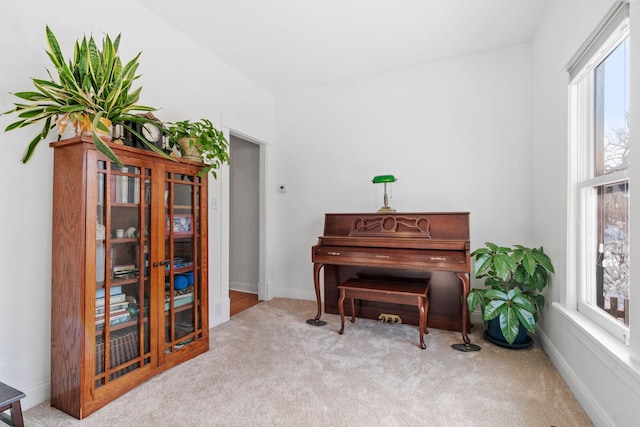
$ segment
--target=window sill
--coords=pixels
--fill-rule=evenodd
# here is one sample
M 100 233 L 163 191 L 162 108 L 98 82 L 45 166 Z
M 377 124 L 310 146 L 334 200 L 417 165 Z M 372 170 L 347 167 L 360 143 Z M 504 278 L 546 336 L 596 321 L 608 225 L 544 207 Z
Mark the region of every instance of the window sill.
M 634 362 L 631 357 L 630 348 L 621 342 L 617 340 L 586 317 L 577 311 L 570 309 L 555 301 L 552 305 L 553 309 L 559 313 L 563 322 L 578 340 L 580 341 L 598 357 L 603 362 L 604 366 L 610 366 L 613 360 L 622 369 L 613 369 L 612 371 L 625 383 L 635 390 L 640 390 L 640 364 Z

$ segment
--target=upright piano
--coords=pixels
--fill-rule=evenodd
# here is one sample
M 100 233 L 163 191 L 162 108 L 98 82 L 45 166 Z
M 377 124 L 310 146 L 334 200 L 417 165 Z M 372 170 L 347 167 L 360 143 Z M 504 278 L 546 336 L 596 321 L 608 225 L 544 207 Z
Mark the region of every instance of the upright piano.
M 466 299 L 469 292 L 470 257 L 469 212 L 415 213 L 331 213 L 325 214 L 324 232 L 312 249 L 312 261 L 314 265 L 314 283 L 318 309 L 315 320 L 320 321 L 322 309 L 320 287 L 320 272 L 324 270 L 324 290 L 325 312 L 337 314 L 339 293 L 336 287 L 351 277 L 384 280 L 430 281 L 428 326 L 438 329 L 461 331 L 464 342 L 469 345 L 468 332 L 470 325 Z M 356 316 L 377 319 L 381 313 L 399 315 L 403 323 L 418 324 L 419 316 L 415 307 L 360 300 L 356 308 Z M 346 303 L 345 311 L 350 314 L 350 307 Z

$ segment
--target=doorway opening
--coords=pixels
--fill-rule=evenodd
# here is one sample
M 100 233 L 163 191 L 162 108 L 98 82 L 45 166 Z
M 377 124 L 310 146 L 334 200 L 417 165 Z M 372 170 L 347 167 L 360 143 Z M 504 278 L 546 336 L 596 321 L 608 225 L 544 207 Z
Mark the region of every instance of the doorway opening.
M 262 249 L 264 216 L 263 211 L 263 178 L 262 155 L 263 145 L 252 141 L 231 131 L 229 143 L 230 164 L 229 169 L 230 174 L 229 187 L 229 297 L 231 302 L 230 311 L 231 316 L 258 303 L 260 294 L 260 285 L 264 272 L 264 268 L 261 262 L 264 258 Z

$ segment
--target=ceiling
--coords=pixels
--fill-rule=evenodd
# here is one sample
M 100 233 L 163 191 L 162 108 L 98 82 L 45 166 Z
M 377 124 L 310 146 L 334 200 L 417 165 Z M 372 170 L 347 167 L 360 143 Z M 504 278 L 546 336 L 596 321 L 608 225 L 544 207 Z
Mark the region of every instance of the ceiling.
M 178 30 L 269 91 L 278 94 L 357 77 L 501 48 L 530 41 L 539 19 L 548 0 L 182 0 L 138 0 Z

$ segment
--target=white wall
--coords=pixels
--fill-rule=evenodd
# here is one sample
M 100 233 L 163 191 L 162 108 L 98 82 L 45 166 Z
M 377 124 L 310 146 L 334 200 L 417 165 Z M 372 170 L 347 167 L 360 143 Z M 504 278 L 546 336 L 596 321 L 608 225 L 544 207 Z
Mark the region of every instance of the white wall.
M 50 63 L 46 55 L 45 23 L 49 25 L 57 36 L 66 57 L 71 57 L 74 40 L 92 34 L 99 43 L 105 32 L 113 37 L 122 32 L 120 54 L 127 60 L 142 50 L 139 85 L 143 86 L 141 103 L 161 108 L 155 115 L 166 121 L 206 117 L 225 129 L 232 129 L 269 143 L 273 143 L 275 134 L 274 97 L 159 19 L 135 1 L 115 0 L 107 5 L 77 0 L 60 2 L 36 1 L 3 3 L 0 22 L 0 112 L 10 110 L 15 99 L 7 93 L 31 90 L 30 77 L 46 78 L 45 68 Z M 28 408 L 49 398 L 50 352 L 50 305 L 52 165 L 52 151 L 44 141 L 26 166 L 20 163 L 24 149 L 38 130 L 34 127 L 7 133 L 0 132 L 0 183 L 0 219 L 4 225 L 0 240 L 0 272 L 0 379 L 27 393 L 22 408 Z M 210 211 L 211 324 L 216 324 L 228 317 L 228 284 L 222 276 L 223 251 L 219 244 L 223 239 L 226 206 Z M 228 198 L 228 178 L 224 171 L 219 180 L 212 183 L 210 194 L 223 202 Z M 0 125 L 2 129 L 15 120 L 15 116 L 0 116 Z
M 637 333 L 631 337 L 633 353 L 628 347 L 609 339 L 598 328 L 576 313 L 570 296 L 576 284 L 567 282 L 567 221 L 572 221 L 567 212 L 567 197 L 568 77 L 564 67 L 613 4 L 613 0 L 551 0 L 532 44 L 533 109 L 532 114 L 532 158 L 533 190 L 532 219 L 533 233 L 554 261 L 556 271 L 548 300 L 549 304 L 544 313 L 538 334 L 549 356 L 593 421 L 597 425 L 628 426 L 637 425 L 637 406 L 640 401 L 640 367 L 630 359 L 640 355 Z M 631 133 L 635 145 L 635 130 L 640 129 L 640 92 L 639 79 L 632 79 Z M 640 234 L 638 227 L 633 227 L 631 237 L 632 262 L 640 266 L 639 244 Z M 640 331 L 640 297 L 631 300 L 631 329 Z M 631 42 L 632 76 L 636 77 L 640 59 L 640 44 Z M 638 2 L 634 0 L 632 10 L 632 40 L 640 39 L 640 26 L 633 27 L 640 14 Z M 631 180 L 640 173 L 640 156 L 640 151 L 632 149 Z M 631 216 L 636 219 L 640 205 L 635 196 Z
M 393 186 L 389 204 L 399 212 L 470 211 L 472 249 L 488 240 L 503 244 L 531 244 L 530 227 L 531 222 L 530 107 L 530 49 L 528 45 L 518 45 L 500 50 L 319 87 L 282 96 L 277 99 L 277 148 L 275 182 L 288 185 L 288 193 L 276 195 L 274 294 L 315 300 L 312 277 L 311 248 L 323 231 L 324 212 L 374 212 L 383 204 L 383 187 L 370 183 L 374 175 L 393 174 L 399 179 Z

